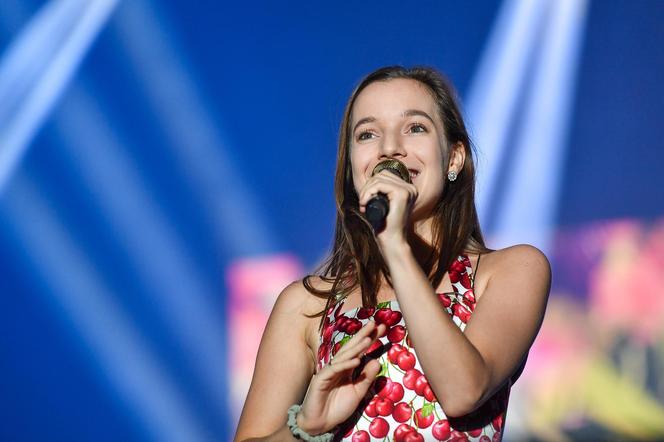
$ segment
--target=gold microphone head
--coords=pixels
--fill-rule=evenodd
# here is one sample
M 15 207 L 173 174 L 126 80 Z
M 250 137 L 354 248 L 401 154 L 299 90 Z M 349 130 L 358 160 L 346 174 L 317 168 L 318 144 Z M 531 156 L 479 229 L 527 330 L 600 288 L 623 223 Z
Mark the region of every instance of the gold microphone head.
M 394 159 L 388 159 L 380 162 L 375 166 L 372 172 L 372 176 L 380 172 L 385 169 L 390 171 L 398 176 L 408 183 L 411 183 L 410 174 L 408 169 L 401 161 Z

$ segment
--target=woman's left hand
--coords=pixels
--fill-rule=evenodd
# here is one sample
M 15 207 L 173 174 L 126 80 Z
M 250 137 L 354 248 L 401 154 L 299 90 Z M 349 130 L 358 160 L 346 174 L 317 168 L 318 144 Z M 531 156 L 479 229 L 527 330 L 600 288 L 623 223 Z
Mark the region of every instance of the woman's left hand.
M 384 170 L 368 179 L 360 191 L 359 196 L 360 211 L 364 213 L 368 202 L 379 193 L 385 194 L 389 201 L 389 210 L 386 220 L 384 229 L 376 235 L 378 243 L 382 250 L 405 243 L 407 237 L 406 232 L 412 208 L 418 195 L 416 186 L 405 181 L 388 170 Z

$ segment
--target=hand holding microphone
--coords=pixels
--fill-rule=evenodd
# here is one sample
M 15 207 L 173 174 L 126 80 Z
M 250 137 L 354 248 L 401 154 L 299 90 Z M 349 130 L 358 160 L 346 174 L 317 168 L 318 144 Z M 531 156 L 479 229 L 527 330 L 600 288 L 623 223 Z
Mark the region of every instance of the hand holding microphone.
M 376 196 L 372 197 L 368 202 L 366 206 L 365 213 L 366 218 L 372 226 L 376 235 L 385 228 L 386 220 L 389 210 L 389 200 L 384 192 L 378 192 Z M 387 170 L 393 173 L 407 183 L 411 184 L 410 173 L 407 167 L 401 161 L 394 159 L 388 159 L 380 162 L 375 166 L 372 172 L 372 177 L 383 170 Z

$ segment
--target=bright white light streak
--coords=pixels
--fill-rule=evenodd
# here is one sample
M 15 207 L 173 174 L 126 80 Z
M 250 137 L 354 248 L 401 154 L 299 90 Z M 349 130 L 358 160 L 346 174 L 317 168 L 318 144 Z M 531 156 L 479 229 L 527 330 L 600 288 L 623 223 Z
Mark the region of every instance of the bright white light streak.
M 87 51 L 117 3 L 117 0 L 53 0 L 44 6 L 12 44 L 0 62 L 0 193 L 35 134 L 73 75 Z
M 22 248 L 34 276 L 45 285 L 53 308 L 62 315 L 62 321 L 73 328 L 92 356 L 89 360 L 112 385 L 111 391 L 130 409 L 152 440 L 175 441 L 201 441 L 214 440 L 197 423 L 195 418 L 184 405 L 186 401 L 155 359 L 150 348 L 121 309 L 114 301 L 115 295 L 109 291 L 102 280 L 53 214 L 52 210 L 29 182 L 18 173 L 12 182 L 11 191 L 4 194 L 2 204 L 4 222 Z
M 220 131 L 221 122 L 215 117 L 215 113 L 197 84 L 193 70 L 188 65 L 186 53 L 178 49 L 172 30 L 161 27 L 155 8 L 141 0 L 133 0 L 122 5 L 110 25 L 110 29 L 117 29 L 116 35 L 127 54 L 126 60 L 142 86 L 140 90 L 145 93 L 145 98 L 158 122 L 157 126 L 163 130 L 170 141 L 164 147 L 170 149 L 178 159 L 188 183 L 192 186 L 212 225 L 217 246 L 235 256 L 248 256 L 274 251 L 278 246 L 259 205 L 239 174 L 230 157 L 226 152 L 229 147 Z
M 187 249 L 169 223 L 153 197 L 148 192 L 148 186 L 130 159 L 124 155 L 123 140 L 119 140 L 102 113 L 77 85 L 72 85 L 65 102 L 54 117 L 56 129 L 66 142 L 61 143 L 63 155 L 69 155 L 68 161 L 90 193 L 90 201 L 97 206 L 110 231 L 116 235 L 118 244 L 126 251 L 129 263 L 147 289 L 146 294 L 154 297 L 152 304 L 179 341 L 186 360 L 193 365 L 194 371 L 217 407 L 215 411 L 222 415 L 227 411 L 229 394 L 223 374 L 228 369 L 224 341 L 225 332 L 219 309 L 210 303 L 217 295 L 216 290 L 207 284 L 188 254 Z
M 482 55 L 477 72 L 472 80 L 465 106 L 472 138 L 478 148 L 476 202 L 480 223 L 487 223 L 493 214 L 488 213 L 491 199 L 495 197 L 496 181 L 504 152 L 510 125 L 517 112 L 515 108 L 527 71 L 527 64 L 547 6 L 545 0 L 506 0 L 503 5 Z
M 541 51 L 540 62 L 535 71 L 525 110 L 525 117 L 516 141 L 518 145 L 510 164 L 505 197 L 498 217 L 495 231 L 497 247 L 526 242 L 535 245 L 545 252 L 549 250 L 564 156 L 575 88 L 575 81 L 588 3 L 584 0 L 557 0 L 552 2 L 551 13 Z

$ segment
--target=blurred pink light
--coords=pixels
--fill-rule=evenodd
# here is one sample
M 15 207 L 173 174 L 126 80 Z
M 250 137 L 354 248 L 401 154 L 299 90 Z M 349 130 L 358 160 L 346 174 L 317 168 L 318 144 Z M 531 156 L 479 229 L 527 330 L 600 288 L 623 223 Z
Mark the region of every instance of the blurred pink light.
M 237 421 L 251 381 L 260 340 L 272 307 L 278 295 L 285 286 L 302 276 L 303 269 L 298 259 L 289 253 L 236 260 L 226 270 L 226 279 L 230 300 L 229 306 L 230 318 L 230 358 L 231 368 L 232 408 L 236 414 L 233 418 Z

